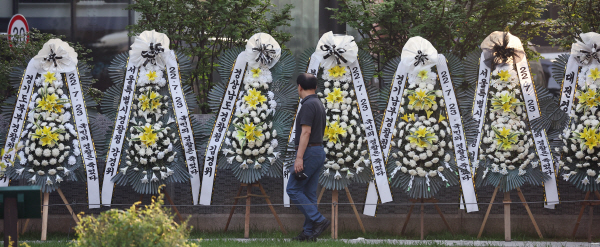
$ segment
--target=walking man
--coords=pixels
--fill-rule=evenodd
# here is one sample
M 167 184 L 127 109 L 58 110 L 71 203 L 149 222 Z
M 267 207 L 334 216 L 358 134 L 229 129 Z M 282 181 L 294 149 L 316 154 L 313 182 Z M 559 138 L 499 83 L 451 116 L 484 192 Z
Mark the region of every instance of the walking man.
M 305 73 L 299 75 L 297 79 L 298 89 L 299 96 L 302 98 L 301 102 L 301 108 L 296 118 L 295 127 L 295 147 L 297 151 L 294 166 L 290 168 L 290 177 L 287 187 L 287 192 L 293 203 L 297 204 L 298 209 L 304 214 L 305 220 L 302 232 L 292 240 L 303 241 L 315 241 L 331 223 L 322 214 L 318 212 L 317 201 L 317 189 L 320 172 L 325 162 L 325 154 L 323 146 L 323 142 L 324 130 L 326 126 L 326 116 L 324 106 L 315 93 L 317 85 L 317 78 L 311 74 Z

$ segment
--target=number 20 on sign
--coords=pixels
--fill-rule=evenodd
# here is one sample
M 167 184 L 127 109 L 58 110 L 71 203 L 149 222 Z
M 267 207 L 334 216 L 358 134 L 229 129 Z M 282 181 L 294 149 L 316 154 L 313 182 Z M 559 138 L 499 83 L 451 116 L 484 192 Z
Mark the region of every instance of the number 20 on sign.
M 29 27 L 27 22 L 24 16 L 20 14 L 17 14 L 12 17 L 9 23 L 7 35 L 11 48 L 13 43 L 18 44 L 29 43 L 29 36 L 27 35 L 29 31 Z

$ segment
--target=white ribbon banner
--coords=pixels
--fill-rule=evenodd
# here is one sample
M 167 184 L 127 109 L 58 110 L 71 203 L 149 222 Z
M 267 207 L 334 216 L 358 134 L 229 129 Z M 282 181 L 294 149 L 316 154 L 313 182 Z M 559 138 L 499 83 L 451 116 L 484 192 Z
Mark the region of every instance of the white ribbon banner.
M 89 208 L 100 208 L 100 200 L 99 179 L 95 149 L 90 130 L 89 125 L 88 117 L 82 90 L 79 79 L 79 74 L 77 70 L 66 74 L 67 83 L 69 90 L 71 101 L 73 114 L 77 132 L 82 157 L 87 176 L 87 189 Z
M 551 179 L 545 182 L 544 185 L 546 196 L 546 203 L 545 208 L 554 209 L 554 205 L 558 204 L 559 200 L 557 186 L 555 176 L 554 162 L 551 153 L 545 131 L 536 132 L 532 131 L 539 159 L 541 165 L 542 171 L 551 177 Z M 533 83 L 526 56 L 524 56 L 520 62 L 516 64 L 517 68 L 517 71 L 524 97 L 529 122 L 540 117 L 539 107 L 536 95 L 535 86 Z
M 480 58 L 478 80 L 477 87 L 475 93 L 475 98 L 473 106 L 472 115 L 473 119 L 478 123 L 477 130 L 478 131 L 476 139 L 469 145 L 469 151 L 474 160 L 479 160 L 478 154 L 480 142 L 482 135 L 485 118 L 487 100 L 490 82 L 491 68 L 487 66 L 484 62 L 485 59 L 483 51 Z M 470 172 L 474 173 L 474 169 Z
M 536 94 L 535 87 L 533 83 L 528 64 L 526 57 L 524 57 L 520 62 L 516 64 L 518 76 L 519 78 L 524 100 L 525 102 L 525 106 L 529 120 L 531 121 L 540 117 L 540 113 L 537 100 Z
M 469 152 L 471 156 L 475 160 L 479 160 L 478 153 L 483 130 L 484 123 L 486 110 L 488 92 L 490 83 L 491 68 L 487 66 L 484 62 L 485 59 L 483 51 L 479 61 L 478 80 L 477 87 L 475 93 L 475 97 L 472 112 L 472 116 L 474 120 L 478 123 L 477 131 L 477 137 L 468 147 Z M 461 194 L 460 201 L 460 209 L 464 209 L 463 197 Z M 476 169 L 472 169 L 471 171 L 472 177 L 474 174 Z
M 317 76 L 321 58 L 314 53 L 313 53 L 310 58 L 309 64 L 306 70 L 306 73 L 310 73 L 316 77 Z M 284 165 L 283 172 L 283 183 L 284 187 L 283 191 L 284 207 L 290 207 L 290 199 L 287 193 L 287 184 L 289 180 L 289 170 Z M 296 129 L 295 122 L 297 118 L 299 112 L 301 108 L 301 104 L 299 102 L 296 114 L 293 120 L 289 138 L 288 139 L 288 147 L 295 146 L 295 135 Z
M 382 203 L 393 201 L 388 181 L 385 165 L 385 160 L 383 156 L 382 150 L 374 119 L 369 100 L 368 94 L 364 80 L 360 67 L 358 59 L 356 61 L 349 65 L 359 109 L 364 127 L 365 138 L 368 144 L 372 169 L 375 175 L 375 180 L 379 194 Z M 377 200 L 369 201 L 369 197 L 367 196 L 366 205 L 371 204 L 377 204 Z
M 129 121 L 131 106 L 134 96 L 135 88 L 138 74 L 138 70 L 135 65 L 128 63 L 123 85 L 123 89 L 115 124 L 116 124 L 113 132 L 111 142 L 106 161 L 102 190 L 102 205 L 106 206 L 110 206 L 112 199 L 112 195 L 114 187 L 114 183 L 112 179 L 117 173 L 120 162 L 123 144 L 125 140 L 125 137 Z
M 194 206 L 198 204 L 198 198 L 200 190 L 200 173 L 195 145 L 192 127 L 185 97 L 183 93 L 179 68 L 175 53 L 172 49 L 167 56 L 166 64 L 169 87 L 170 91 L 177 123 L 180 135 L 188 169 L 190 176 L 192 190 L 193 202 Z
M 579 66 L 574 56 L 570 56 L 567 65 L 565 75 L 562 86 L 561 92 L 560 107 L 567 115 L 571 114 L 574 95 L 576 91 L 577 87 L 577 82 L 578 72 Z
M 408 75 L 408 69 L 401 61 L 397 67 L 397 68 L 392 81 L 388 103 L 385 111 L 381 128 L 379 133 L 383 154 L 387 164 L 387 159 L 389 155 L 390 145 L 393 134 L 392 134 L 395 127 L 399 109 L 401 108 L 400 104 Z M 368 201 L 373 201 L 377 200 L 376 187 L 374 183 L 370 181 L 366 199 Z M 371 216 L 375 216 L 377 205 L 375 204 L 368 204 L 364 206 L 363 214 Z
M 220 109 L 216 117 L 216 121 L 206 150 L 201 190 L 199 204 L 202 205 L 211 205 L 212 194 L 214 183 L 214 175 L 216 171 L 217 157 L 223 141 L 226 135 L 233 112 L 243 80 L 247 63 L 244 60 L 245 52 L 241 52 L 238 56 L 235 63 L 230 76 L 227 88 L 223 97 Z
M 380 132 L 381 143 L 384 155 L 387 159 L 391 145 L 392 134 L 395 127 L 399 109 L 401 108 L 400 104 L 408 75 L 408 68 L 400 63 L 398 66 L 393 79 L 387 106 L 385 111 L 383 120 Z
M 459 169 L 462 192 L 465 200 L 467 212 L 474 212 L 478 211 L 477 201 L 473 181 L 471 169 L 469 162 L 468 154 L 464 130 L 457 100 L 446 62 L 446 57 L 440 54 L 438 57 L 437 69 L 441 84 L 449 122 L 452 132 L 454 146 L 455 160 L 458 167 L 463 169 Z
M 285 164 L 282 170 L 283 174 L 283 195 L 284 207 L 290 207 L 290 199 L 288 194 L 287 193 L 287 184 L 289 180 L 290 173 L 289 168 L 285 167 Z M 295 146 L 294 142 L 295 138 L 295 134 L 296 130 L 295 121 L 302 106 L 299 101 L 297 111 L 293 121 L 292 128 L 290 132 L 290 135 L 288 139 L 288 148 Z M 293 149 L 288 149 L 288 151 L 293 152 Z M 292 161 L 293 166 L 295 161 Z
M 19 140 L 27 114 L 27 111 L 33 90 L 34 82 L 38 72 L 38 71 L 32 58 L 28 64 L 20 85 L 18 97 L 15 103 L 15 107 L 7 133 L 7 139 L 5 143 L 4 149 L 6 152 L 2 158 L 4 163 L 8 166 L 10 166 L 16 155 L 14 150 L 10 152 L 7 150 L 15 148 L 15 147 Z M 6 187 L 10 184 L 7 176 L 2 176 L 0 179 L 0 187 Z

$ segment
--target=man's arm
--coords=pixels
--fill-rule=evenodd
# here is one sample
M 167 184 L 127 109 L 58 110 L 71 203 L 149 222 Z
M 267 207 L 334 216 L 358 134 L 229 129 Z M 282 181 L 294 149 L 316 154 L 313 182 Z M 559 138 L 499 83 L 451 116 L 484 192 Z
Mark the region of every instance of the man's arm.
M 306 149 L 309 142 L 311 131 L 311 126 L 306 125 L 302 125 L 301 135 L 299 140 L 299 144 L 296 156 L 295 164 L 294 165 L 294 169 L 296 173 L 302 172 L 304 168 L 303 165 L 303 157 Z

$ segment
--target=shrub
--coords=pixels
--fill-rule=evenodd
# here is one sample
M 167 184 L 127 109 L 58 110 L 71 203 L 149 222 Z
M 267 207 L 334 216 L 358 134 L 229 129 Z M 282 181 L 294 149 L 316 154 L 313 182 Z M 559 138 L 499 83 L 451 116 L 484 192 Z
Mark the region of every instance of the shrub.
M 179 225 L 174 222 L 172 213 L 167 209 L 162 207 L 164 203 L 163 199 L 164 195 L 161 193 L 157 199 L 153 198 L 151 204 L 139 209 L 135 207 L 141 202 L 137 202 L 126 211 L 114 209 L 102 213 L 97 217 L 85 217 L 78 215 L 80 222 L 75 229 L 78 236 L 71 246 L 166 246 L 198 246 L 188 241 L 188 239 L 191 228 L 187 226 L 187 221 Z

